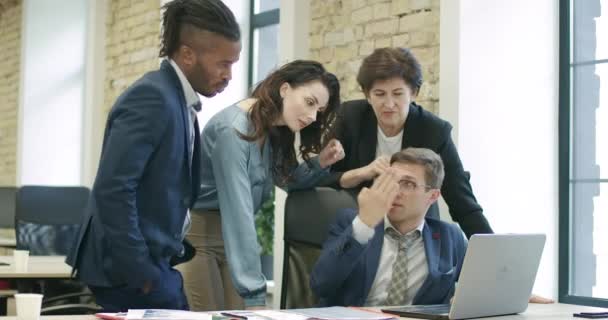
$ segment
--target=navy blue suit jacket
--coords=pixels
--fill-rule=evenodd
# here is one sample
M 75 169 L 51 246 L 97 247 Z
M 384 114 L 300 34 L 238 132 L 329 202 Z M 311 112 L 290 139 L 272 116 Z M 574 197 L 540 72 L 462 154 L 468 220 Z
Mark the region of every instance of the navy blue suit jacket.
M 310 284 L 313 291 L 319 298 L 321 306 L 363 306 L 366 300 L 377 273 L 384 236 L 384 222 L 376 226 L 374 235 L 367 244 L 361 245 L 353 236 L 352 222 L 358 213 L 355 209 L 343 209 L 337 214 L 336 221 L 329 227 L 329 236 L 324 244 L 322 252 L 311 274 Z M 422 234 L 429 271 L 428 275 L 413 300 L 413 304 L 436 304 L 449 303 L 449 299 L 453 296 L 456 281 L 460 272 L 466 249 L 466 242 L 462 233 L 457 226 L 426 217 Z
M 168 61 L 164 61 L 159 70 L 147 73 L 124 92 L 117 100 L 108 116 L 99 166 L 89 203 L 82 221 L 77 241 L 66 261 L 77 273 L 78 278 L 88 285 L 111 287 L 123 286 L 141 288 L 146 280 L 157 286 L 160 281 L 160 265 L 183 253 L 182 228 L 188 208 L 192 206 L 200 188 L 199 177 L 199 150 L 198 133 L 193 146 L 193 168 L 189 163 L 189 121 L 184 94 L 178 76 Z

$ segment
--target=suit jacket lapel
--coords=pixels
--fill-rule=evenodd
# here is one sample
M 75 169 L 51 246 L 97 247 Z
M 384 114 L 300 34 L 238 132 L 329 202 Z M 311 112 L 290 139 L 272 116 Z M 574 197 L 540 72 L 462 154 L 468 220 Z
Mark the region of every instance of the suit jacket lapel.
M 173 67 L 166 59 L 161 64 L 161 71 L 168 73 L 172 78 L 180 99 L 179 111 L 182 116 L 185 134 L 184 135 L 184 142 L 186 147 L 185 162 L 188 168 L 188 174 L 189 182 L 191 183 L 192 191 L 196 190 L 197 192 L 191 195 L 189 207 L 191 207 L 195 200 L 198 194 L 198 189 L 200 183 L 198 183 L 199 177 L 197 177 L 195 182 L 195 175 L 199 176 L 198 167 L 200 159 L 199 142 L 199 133 L 198 122 L 194 118 L 194 142 L 192 147 L 189 140 L 190 136 L 190 131 L 189 108 L 191 107 L 186 105 L 186 99 L 184 95 L 184 90 L 177 74 Z M 192 154 L 192 164 L 190 164 L 190 154 Z M 193 166 L 197 168 L 197 170 L 193 170 Z
M 360 138 L 358 151 L 359 153 L 360 166 L 364 166 L 374 161 L 376 153 L 377 143 L 377 120 L 372 108 L 368 103 L 368 107 L 361 120 L 361 131 L 359 136 Z
M 432 230 L 428 223 L 427 224 L 425 220 L 425 226 L 422 233 L 428 267 L 428 273 L 427 277 L 413 299 L 413 304 L 417 304 L 427 291 L 432 281 L 437 275 L 440 256 L 441 244 L 441 235 L 433 230 Z
M 367 249 L 368 254 L 367 256 L 365 278 L 364 287 L 363 304 L 368 295 L 376 275 L 379 266 L 379 262 L 381 254 L 383 244 L 384 234 L 384 222 L 380 222 L 375 228 L 374 236 L 370 240 L 369 245 Z

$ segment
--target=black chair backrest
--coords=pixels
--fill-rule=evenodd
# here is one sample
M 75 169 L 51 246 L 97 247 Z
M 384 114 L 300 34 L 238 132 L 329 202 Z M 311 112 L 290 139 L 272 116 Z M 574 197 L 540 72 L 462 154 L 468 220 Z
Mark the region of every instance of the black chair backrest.
M 17 249 L 29 250 L 31 255 L 67 255 L 72 246 L 79 227 L 81 218 L 86 207 L 89 195 L 89 189 L 85 187 L 38 186 L 23 186 L 17 191 L 15 226 Z
M 14 228 L 15 218 L 15 212 L 17 187 L 0 187 L 0 228 L 6 228 L 10 229 Z
M 357 203 L 352 194 L 346 191 L 339 191 L 328 188 L 317 188 L 312 190 L 293 192 L 288 195 L 285 206 L 284 253 L 284 262 L 281 295 L 281 309 L 302 308 L 311 307 L 317 304 L 318 300 L 310 290 L 309 281 L 310 273 L 320 254 L 322 246 L 328 234 L 328 228 L 338 210 L 344 208 L 357 208 Z

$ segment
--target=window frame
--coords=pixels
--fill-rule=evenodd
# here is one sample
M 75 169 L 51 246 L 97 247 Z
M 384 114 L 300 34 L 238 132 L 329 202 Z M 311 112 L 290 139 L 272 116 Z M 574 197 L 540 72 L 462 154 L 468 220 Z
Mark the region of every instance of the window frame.
M 571 117 L 574 108 L 572 98 L 573 94 L 572 71 L 573 65 L 580 65 L 571 62 L 572 46 L 574 36 L 571 18 L 574 0 L 559 0 L 559 86 L 558 129 L 558 157 L 559 163 L 558 167 L 559 221 L 559 258 L 558 301 L 563 303 L 601 307 L 608 307 L 608 299 L 574 295 L 570 294 L 571 284 L 571 249 L 572 243 L 571 208 L 572 194 L 570 176 L 572 150 L 571 137 L 572 128 Z M 604 60 L 594 60 L 585 64 L 596 64 Z
M 254 41 L 255 43 L 254 35 L 255 31 L 264 27 L 275 25 L 280 23 L 280 8 L 270 10 L 261 12 L 256 14 L 255 11 L 255 0 L 250 0 L 250 17 L 249 40 L 248 70 L 247 81 L 249 89 L 254 85 L 253 81 L 254 65 L 253 67 L 254 51 Z

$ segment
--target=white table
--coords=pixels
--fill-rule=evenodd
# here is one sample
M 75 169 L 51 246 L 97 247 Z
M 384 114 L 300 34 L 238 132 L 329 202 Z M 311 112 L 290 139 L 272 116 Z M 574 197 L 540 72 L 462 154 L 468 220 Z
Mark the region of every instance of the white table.
M 608 308 L 606 309 L 575 305 L 555 303 L 553 304 L 529 304 L 528 309 L 523 313 L 515 315 L 479 318 L 485 320 L 563 320 L 568 320 L 579 319 L 584 320 L 584 318 L 577 318 L 573 317 L 573 313 L 588 312 L 608 312 Z M 415 319 L 413 318 L 400 318 L 403 319 Z
M 0 262 L 7 263 L 10 265 L 6 266 L 0 266 L 0 279 L 66 279 L 71 278 L 71 274 L 72 268 L 65 263 L 65 256 L 30 256 L 29 258 L 27 271 L 17 271 L 14 267 L 13 256 L 0 256 Z
M 70 279 L 72 268 L 65 263 L 65 256 L 30 256 L 28 260 L 28 266 L 27 270 L 15 270 L 13 256 L 0 256 L 0 262 L 8 263 L 8 266 L 0 266 L 0 279 L 10 280 L 16 283 L 17 292 L 31 292 L 33 285 L 37 280 L 60 279 Z M 6 314 L 13 314 L 14 305 L 13 297 L 8 297 L 6 310 Z M 12 293 L 7 295 L 12 296 Z M 4 298 L 7 298 L 5 293 Z
M 0 247 L 3 248 L 7 248 L 14 249 L 16 246 L 16 239 L 15 232 L 14 228 L 0 228 Z
M 16 247 L 16 240 L 15 238 L 5 237 L 0 237 L 0 247 L 5 247 L 12 248 Z
M 606 311 L 606 309 L 564 304 L 552 304 L 546 305 L 534 304 L 530 304 L 527 311 L 518 315 L 482 318 L 484 320 L 567 320 L 579 319 L 584 320 L 583 318 L 573 318 L 572 313 L 585 312 L 585 311 L 589 312 Z M 83 315 L 81 316 L 42 316 L 40 320 L 92 320 L 97 318 L 91 315 Z M 9 319 L 14 320 L 18 319 L 15 317 L 0 317 L 0 320 Z M 413 319 L 411 318 L 400 318 L 403 319 Z

